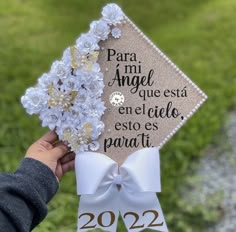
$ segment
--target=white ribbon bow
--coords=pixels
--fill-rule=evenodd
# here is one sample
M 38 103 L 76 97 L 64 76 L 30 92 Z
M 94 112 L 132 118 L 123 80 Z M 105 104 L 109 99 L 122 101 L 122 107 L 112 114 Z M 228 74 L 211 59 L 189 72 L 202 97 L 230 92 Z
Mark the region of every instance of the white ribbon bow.
M 160 204 L 156 196 L 156 192 L 161 192 L 160 177 L 160 167 L 159 152 L 157 148 L 145 148 L 132 153 L 119 168 L 117 163 L 108 157 L 100 153 L 92 152 L 83 152 L 76 155 L 75 167 L 76 171 L 77 189 L 78 196 L 81 194 L 78 221 L 78 232 L 91 230 L 97 228 L 107 231 L 115 232 L 117 227 L 118 217 L 120 212 L 128 232 L 135 232 L 143 230 L 147 228 L 164 232 L 168 231 L 164 217 L 161 208 Z

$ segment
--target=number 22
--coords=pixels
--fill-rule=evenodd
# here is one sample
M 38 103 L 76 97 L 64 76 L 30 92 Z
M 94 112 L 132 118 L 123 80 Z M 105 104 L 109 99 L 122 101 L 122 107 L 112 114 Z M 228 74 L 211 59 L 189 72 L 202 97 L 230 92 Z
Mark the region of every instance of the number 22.
M 143 212 L 142 216 L 144 216 L 148 213 L 152 213 L 154 217 L 152 221 L 149 223 L 148 227 L 154 227 L 161 226 L 165 223 L 163 222 L 162 222 L 158 224 L 156 222 L 156 224 L 154 223 L 158 217 L 159 215 L 159 213 L 157 211 L 153 210 L 147 210 Z M 129 229 L 131 229 L 144 228 L 144 224 L 140 225 L 137 225 L 137 223 L 139 219 L 139 215 L 137 213 L 133 212 L 128 212 L 124 214 L 124 218 L 126 218 L 127 215 L 132 215 L 135 219 L 133 223 L 130 227 Z

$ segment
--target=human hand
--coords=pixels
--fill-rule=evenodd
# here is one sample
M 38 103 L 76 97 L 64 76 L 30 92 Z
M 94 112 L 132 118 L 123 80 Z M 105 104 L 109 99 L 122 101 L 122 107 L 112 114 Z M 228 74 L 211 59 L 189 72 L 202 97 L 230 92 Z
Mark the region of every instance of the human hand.
M 58 138 L 57 134 L 53 131 L 50 131 L 47 133 L 34 143 L 30 146 L 26 153 L 25 157 L 27 157 L 32 158 L 41 162 L 49 167 L 58 178 L 59 179 L 67 172 L 74 169 L 74 165 L 75 153 L 73 152 L 69 152 L 69 148 L 62 142 L 58 142 Z

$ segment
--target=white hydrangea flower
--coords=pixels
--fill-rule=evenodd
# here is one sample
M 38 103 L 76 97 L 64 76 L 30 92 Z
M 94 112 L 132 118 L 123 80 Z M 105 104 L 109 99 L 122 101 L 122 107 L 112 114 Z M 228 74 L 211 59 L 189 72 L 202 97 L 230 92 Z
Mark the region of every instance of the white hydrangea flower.
M 98 40 L 106 40 L 108 37 L 109 32 L 110 34 L 110 28 L 105 21 L 101 20 L 97 21 L 93 21 L 90 25 L 90 33 L 94 35 L 95 35 L 95 38 L 96 36 Z
M 121 37 L 121 30 L 118 28 L 113 28 L 111 34 L 112 32 L 112 36 L 117 39 Z
M 27 89 L 25 95 L 21 97 L 21 102 L 28 114 L 32 115 L 33 114 L 37 114 L 46 107 L 47 107 L 48 97 L 48 95 L 40 88 L 34 87 L 32 87 Z
M 121 20 L 122 22 L 124 16 L 122 11 L 120 7 L 117 5 L 112 3 L 107 5 L 103 8 L 102 12 L 103 18 L 107 23 L 111 25 L 115 25 L 121 23 Z
M 94 35 L 87 33 L 88 34 L 83 34 L 77 39 L 76 43 L 78 48 L 80 52 L 85 54 L 95 50 L 98 50 L 99 48 L 98 44 L 96 43 L 98 42 L 95 36 L 96 35 Z

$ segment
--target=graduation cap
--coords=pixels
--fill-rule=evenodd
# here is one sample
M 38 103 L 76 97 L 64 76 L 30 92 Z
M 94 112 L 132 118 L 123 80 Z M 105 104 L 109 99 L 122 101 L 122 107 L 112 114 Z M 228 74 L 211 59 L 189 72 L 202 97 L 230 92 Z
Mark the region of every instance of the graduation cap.
M 103 153 L 121 164 L 131 152 L 147 147 L 156 147 L 161 148 L 199 107 L 208 97 L 164 54 L 142 32 L 122 11 L 116 4 L 108 4 L 102 10 L 102 18 L 90 24 L 90 30 L 79 37 L 75 45 L 66 49 L 61 60 L 54 62 L 49 72 L 44 74 L 39 78 L 36 86 L 29 88 L 21 99 L 22 103 L 29 114 L 39 114 L 43 126 L 47 126 L 51 129 L 55 129 L 61 140 L 67 141 L 73 151 L 77 152 L 93 150 Z

